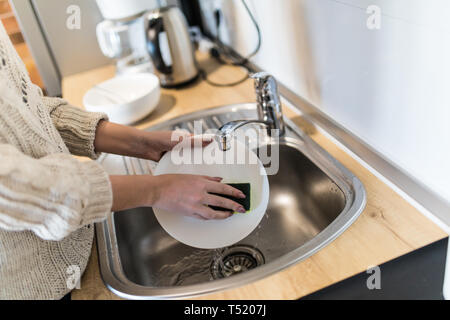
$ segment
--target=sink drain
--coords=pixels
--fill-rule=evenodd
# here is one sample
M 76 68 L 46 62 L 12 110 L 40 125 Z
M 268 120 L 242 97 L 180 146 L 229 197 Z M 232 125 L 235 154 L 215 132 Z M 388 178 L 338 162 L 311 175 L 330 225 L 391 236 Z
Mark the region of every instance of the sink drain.
M 250 270 L 264 264 L 264 257 L 260 251 L 255 248 L 248 246 L 235 246 L 227 249 L 221 253 L 219 257 L 215 258 L 211 265 L 211 273 L 214 279 L 224 278 Z

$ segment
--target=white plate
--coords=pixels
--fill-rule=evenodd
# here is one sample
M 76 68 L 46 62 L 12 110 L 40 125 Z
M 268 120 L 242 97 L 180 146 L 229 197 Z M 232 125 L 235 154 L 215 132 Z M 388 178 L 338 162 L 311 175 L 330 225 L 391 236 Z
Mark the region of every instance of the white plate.
M 160 98 L 160 86 L 158 77 L 149 73 L 141 73 L 137 74 L 131 74 L 118 76 L 97 85 L 90 89 L 85 95 L 83 99 L 83 104 L 88 111 L 95 112 L 102 112 L 107 114 L 110 121 L 121 124 L 132 124 L 142 119 L 151 113 L 158 105 Z
M 168 174 L 193 174 L 223 177 L 223 183 L 250 183 L 251 187 L 250 211 L 244 214 L 236 214 L 225 220 L 201 220 L 184 216 L 175 212 L 168 212 L 154 208 L 156 218 L 167 233 L 180 242 L 193 247 L 205 249 L 213 249 L 225 247 L 235 244 L 246 237 L 257 227 L 264 215 L 267 208 L 269 197 L 269 182 L 264 167 L 253 151 L 247 149 L 243 143 L 237 142 L 226 153 L 237 155 L 248 154 L 245 164 L 176 164 L 180 162 L 176 158 L 172 157 L 172 153 L 178 150 L 165 154 L 159 163 L 154 173 L 155 175 Z M 203 152 L 208 153 L 212 150 L 223 155 L 215 141 L 211 145 L 203 149 Z M 193 158 L 193 154 L 200 149 L 180 147 Z

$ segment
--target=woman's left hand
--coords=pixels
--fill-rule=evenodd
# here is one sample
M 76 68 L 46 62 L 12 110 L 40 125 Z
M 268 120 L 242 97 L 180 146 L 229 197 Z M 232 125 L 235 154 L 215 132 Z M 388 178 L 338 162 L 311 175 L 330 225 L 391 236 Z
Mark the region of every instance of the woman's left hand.
M 185 139 L 191 139 L 193 144 L 200 144 L 205 146 L 212 142 L 201 138 L 202 142 L 197 142 L 195 138 L 190 133 L 183 131 L 153 131 L 151 132 L 139 130 L 135 128 L 112 123 L 107 121 L 101 121 L 98 125 L 94 144 L 96 152 L 104 152 L 156 161 L 159 161 L 166 152 L 170 151 L 179 143 Z
M 159 161 L 163 155 L 167 152 L 172 150 L 175 146 L 186 139 L 191 139 L 194 144 L 195 139 L 192 134 L 186 132 L 178 131 L 155 131 L 153 132 L 148 132 L 144 137 L 142 149 L 142 154 L 141 158 L 155 161 Z M 202 140 L 201 143 L 203 147 L 211 143 L 211 140 Z

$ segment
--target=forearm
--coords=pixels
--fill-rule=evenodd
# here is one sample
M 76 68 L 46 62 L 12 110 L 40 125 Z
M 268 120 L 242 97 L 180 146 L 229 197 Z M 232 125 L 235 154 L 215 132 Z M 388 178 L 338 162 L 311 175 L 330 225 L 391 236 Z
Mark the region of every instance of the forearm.
M 135 175 L 131 176 L 110 176 L 111 186 L 112 184 L 113 200 L 112 211 L 116 212 L 139 207 L 145 207 L 152 206 L 155 202 L 158 196 L 158 192 L 157 183 L 158 177 L 146 175 Z
M 97 128 L 94 144 L 96 152 L 103 152 L 134 157 L 142 157 L 145 149 L 145 142 L 146 142 L 148 133 L 144 131 L 131 127 L 121 125 L 105 121 L 101 121 Z

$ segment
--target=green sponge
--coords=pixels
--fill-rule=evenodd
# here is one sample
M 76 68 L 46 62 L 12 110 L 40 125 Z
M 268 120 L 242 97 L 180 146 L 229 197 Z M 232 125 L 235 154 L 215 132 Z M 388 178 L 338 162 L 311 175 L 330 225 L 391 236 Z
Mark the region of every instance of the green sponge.
M 225 198 L 232 200 L 238 203 L 243 206 L 246 211 L 250 211 L 250 183 L 235 183 L 233 184 L 227 184 L 230 186 L 243 192 L 246 197 L 246 198 L 242 199 L 231 196 L 220 194 L 216 194 L 212 193 L 212 194 Z M 210 206 L 211 209 L 221 211 L 230 211 L 229 209 L 221 208 L 223 207 Z

